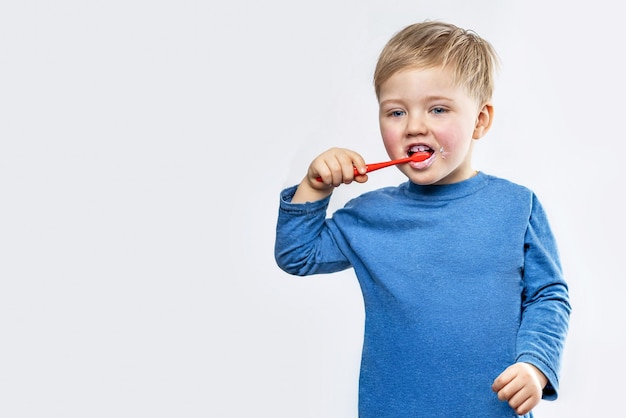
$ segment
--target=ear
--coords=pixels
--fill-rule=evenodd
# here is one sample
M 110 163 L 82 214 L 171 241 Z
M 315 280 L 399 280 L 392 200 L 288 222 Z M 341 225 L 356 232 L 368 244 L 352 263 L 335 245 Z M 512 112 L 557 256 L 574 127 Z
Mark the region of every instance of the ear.
M 492 103 L 486 103 L 482 108 L 478 114 L 475 127 L 472 138 L 475 139 L 479 139 L 483 137 L 489 130 L 491 126 L 493 119 L 493 113 L 494 111 Z

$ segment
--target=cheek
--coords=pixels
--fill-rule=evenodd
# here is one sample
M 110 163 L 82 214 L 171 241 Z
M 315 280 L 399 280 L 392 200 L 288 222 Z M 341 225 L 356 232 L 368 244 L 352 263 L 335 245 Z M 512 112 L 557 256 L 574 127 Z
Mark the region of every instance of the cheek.
M 465 146 L 470 142 L 471 136 L 471 132 L 469 133 L 461 129 L 456 129 L 452 126 L 443 126 L 433 132 L 433 133 L 437 140 L 445 149 L 450 150 L 461 148 Z
M 383 141 L 386 145 L 391 145 L 396 144 L 400 142 L 402 138 L 402 131 L 393 125 L 381 123 L 380 126 L 380 130 Z
M 381 131 L 382 140 L 385 149 L 390 158 L 394 159 L 395 158 L 401 158 L 397 154 L 399 149 L 402 147 L 400 137 L 392 132 L 385 131 Z

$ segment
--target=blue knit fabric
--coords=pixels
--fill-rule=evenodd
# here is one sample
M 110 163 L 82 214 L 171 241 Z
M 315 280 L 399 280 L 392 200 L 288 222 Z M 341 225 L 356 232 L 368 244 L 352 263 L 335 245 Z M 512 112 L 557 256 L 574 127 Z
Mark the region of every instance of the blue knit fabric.
M 328 218 L 326 213 L 330 197 L 320 201 L 301 204 L 290 203 L 296 187 L 281 191 L 275 247 L 276 263 L 287 273 L 301 276 L 335 272 L 353 267 L 360 285 L 365 305 L 365 330 L 361 364 L 359 394 L 359 417 L 364 418 L 426 417 L 517 417 L 514 411 L 491 391 L 492 381 L 507 367 L 517 361 L 529 362 L 539 368 L 549 380 L 543 399 L 556 399 L 561 356 L 569 322 L 570 308 L 567 286 L 563 278 L 557 247 L 545 213 L 535 194 L 527 188 L 483 172 L 465 181 L 444 186 L 421 186 L 408 182 L 366 193 L 352 200 Z

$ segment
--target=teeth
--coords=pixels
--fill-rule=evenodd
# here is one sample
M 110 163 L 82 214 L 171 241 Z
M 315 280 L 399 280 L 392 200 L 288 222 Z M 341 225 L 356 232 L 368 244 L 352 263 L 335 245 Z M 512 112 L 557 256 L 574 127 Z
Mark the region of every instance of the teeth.
M 410 150 L 414 152 L 418 152 L 429 151 L 431 150 L 431 148 L 425 145 L 419 145 L 412 147 Z
M 431 152 L 432 154 L 432 149 L 429 147 L 425 145 L 417 145 L 410 148 L 407 153 L 410 156 L 415 153 L 418 152 Z

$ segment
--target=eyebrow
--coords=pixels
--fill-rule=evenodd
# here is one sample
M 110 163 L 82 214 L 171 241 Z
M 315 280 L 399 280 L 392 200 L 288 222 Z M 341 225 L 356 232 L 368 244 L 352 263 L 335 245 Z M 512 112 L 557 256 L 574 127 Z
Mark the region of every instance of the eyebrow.
M 433 95 L 435 96 L 428 96 L 421 99 L 419 100 L 424 102 L 441 101 L 453 101 L 455 100 L 451 98 L 446 96 Z M 390 103 L 399 102 L 403 102 L 406 100 L 402 99 L 388 99 L 380 102 L 379 105 L 382 106 Z

